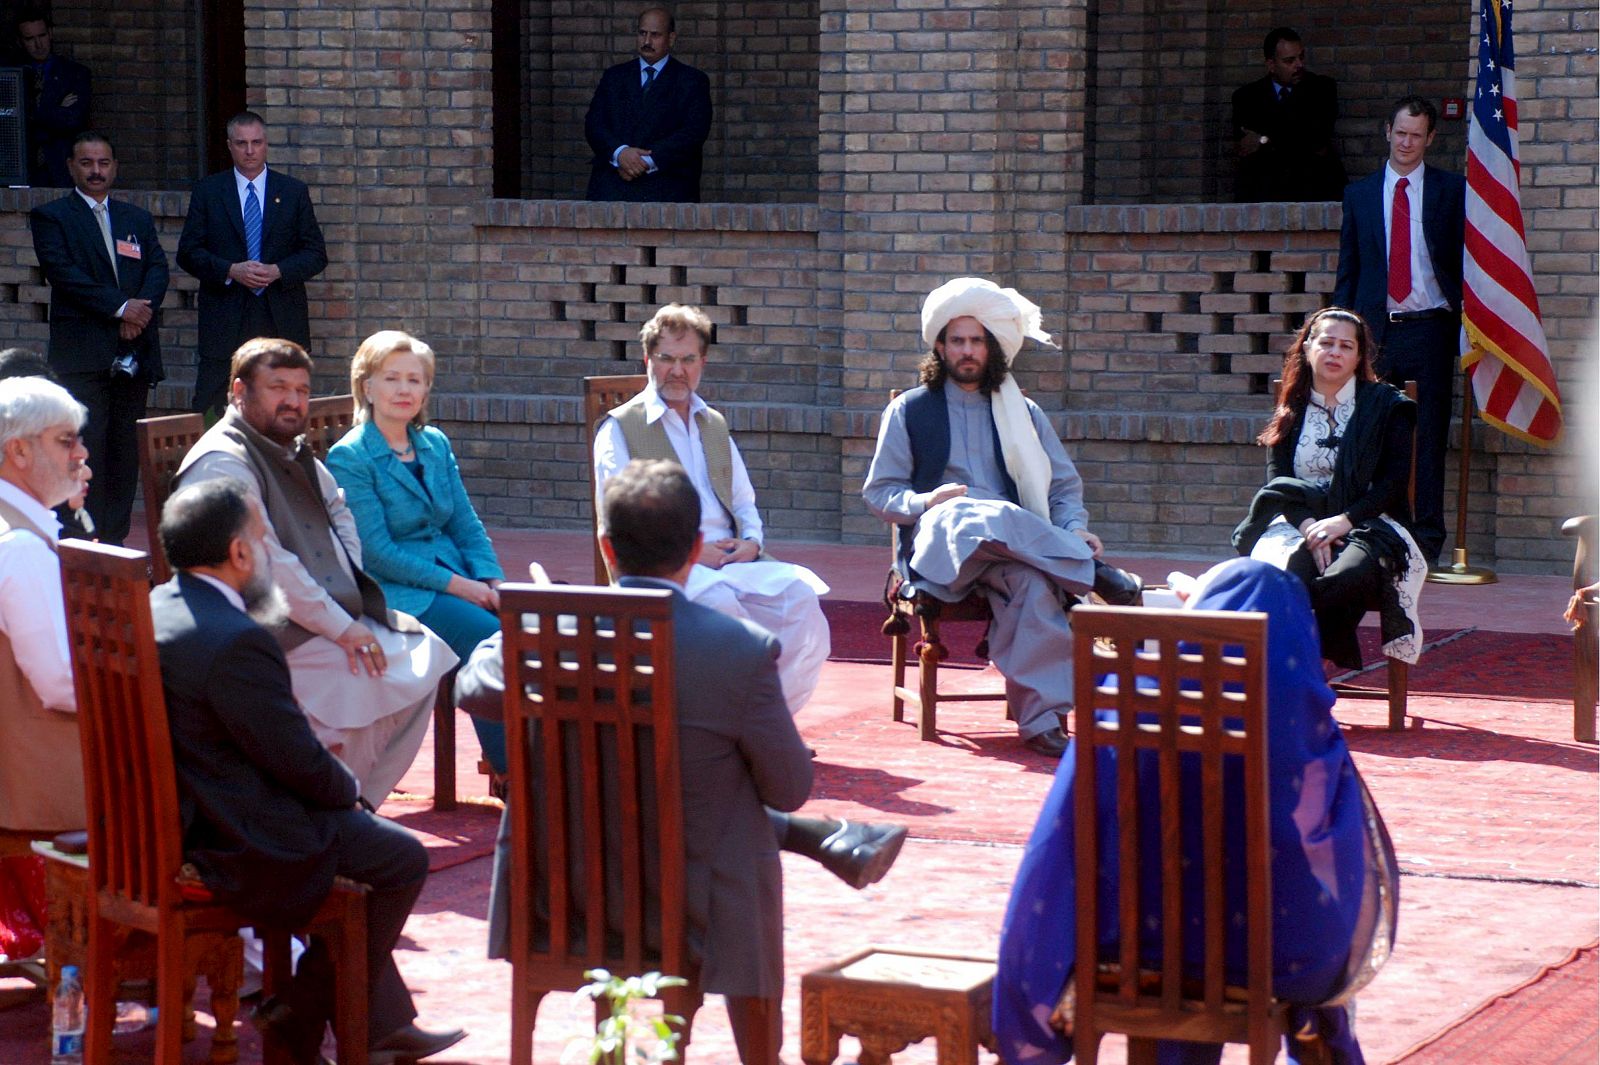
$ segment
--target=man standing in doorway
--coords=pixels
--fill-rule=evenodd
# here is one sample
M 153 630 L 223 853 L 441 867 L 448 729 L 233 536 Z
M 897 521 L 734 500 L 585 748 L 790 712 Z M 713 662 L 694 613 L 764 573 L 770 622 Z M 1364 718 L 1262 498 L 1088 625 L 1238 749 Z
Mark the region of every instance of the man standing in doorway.
M 673 15 L 667 8 L 653 5 L 639 14 L 637 56 L 605 71 L 586 115 L 585 134 L 594 156 L 586 195 L 589 200 L 648 202 L 699 202 L 703 149 L 710 127 L 712 111 L 708 77 L 701 71 L 669 56 L 677 35 Z
M 1340 251 L 1333 304 L 1357 311 L 1365 319 L 1380 347 L 1375 369 L 1381 378 L 1398 386 L 1407 379 L 1416 381 L 1418 406 L 1414 522 L 1417 543 L 1430 566 L 1436 566 L 1445 538 L 1443 493 L 1452 390 L 1460 343 L 1465 204 L 1465 183 L 1462 175 L 1424 165 L 1424 157 L 1435 136 L 1438 113 L 1431 101 L 1412 94 L 1395 102 L 1385 131 L 1390 150 L 1386 167 L 1349 186 L 1344 199 Z
M 257 337 L 283 338 L 309 348 L 309 319 L 305 283 L 325 270 L 328 259 L 306 184 L 267 166 L 268 144 L 264 119 L 246 110 L 228 121 L 225 133 L 234 168 L 208 177 L 195 184 L 176 256 L 179 266 L 199 280 L 198 314 L 199 342 L 196 384 L 191 410 L 220 414 L 228 399 L 230 363 L 235 352 L 244 342 Z

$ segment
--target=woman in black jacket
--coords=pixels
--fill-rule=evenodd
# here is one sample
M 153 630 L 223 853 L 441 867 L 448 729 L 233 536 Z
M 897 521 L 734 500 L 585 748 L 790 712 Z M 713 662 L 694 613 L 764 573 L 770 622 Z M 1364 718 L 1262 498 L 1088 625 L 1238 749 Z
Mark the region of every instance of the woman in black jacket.
M 1390 385 L 1377 381 L 1373 368 L 1376 346 L 1364 321 L 1352 311 L 1330 307 L 1309 316 L 1286 353 L 1278 408 L 1256 441 L 1270 448 L 1267 484 L 1255 495 L 1249 514 L 1232 535 L 1237 551 L 1274 564 L 1301 578 L 1308 587 L 1318 622 L 1323 655 L 1345 669 L 1363 666 L 1355 628 L 1367 609 L 1380 610 L 1385 655 L 1414 663 L 1423 639 L 1415 604 L 1427 567 L 1410 531 L 1409 489 L 1416 405 Z

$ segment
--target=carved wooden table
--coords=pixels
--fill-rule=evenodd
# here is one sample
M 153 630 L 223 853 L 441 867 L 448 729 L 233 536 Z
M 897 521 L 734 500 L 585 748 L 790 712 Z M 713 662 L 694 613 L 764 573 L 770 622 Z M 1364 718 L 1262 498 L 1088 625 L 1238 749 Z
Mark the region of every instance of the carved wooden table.
M 976 1065 L 978 1046 L 995 1049 L 990 1027 L 990 1007 L 995 964 L 993 959 L 873 947 L 825 968 L 805 974 L 802 979 L 802 1057 L 806 1065 L 832 1065 L 838 1055 L 840 1036 L 847 1033 L 861 1040 L 860 1065 L 887 1065 L 892 1054 L 927 1037 L 936 1038 L 938 1065 Z
M 235 934 L 216 933 L 188 938 L 186 947 L 183 1034 L 186 1043 L 198 1035 L 192 1003 L 197 975 L 205 975 L 211 992 L 212 1013 L 216 1023 L 210 1046 L 210 1065 L 231 1065 L 238 1060 L 237 1034 L 234 1028 L 242 969 L 243 941 Z M 61 967 L 69 964 L 83 968 L 88 955 L 89 877 L 87 857 L 60 852 L 46 842 L 33 844 L 34 852 L 45 858 L 47 911 L 46 948 L 50 990 L 59 984 Z M 117 982 L 150 981 L 156 968 L 153 937 L 121 928 L 115 952 Z

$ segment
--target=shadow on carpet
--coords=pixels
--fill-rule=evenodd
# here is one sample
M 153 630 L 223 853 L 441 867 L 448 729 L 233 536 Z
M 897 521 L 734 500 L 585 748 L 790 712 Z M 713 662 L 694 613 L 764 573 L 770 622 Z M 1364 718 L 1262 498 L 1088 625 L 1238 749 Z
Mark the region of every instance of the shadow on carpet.
M 412 831 L 427 848 L 430 872 L 437 872 L 492 854 L 502 807 L 497 801 L 486 799 L 462 799 L 454 811 L 442 812 L 432 809 L 431 800 L 393 793 L 379 811 L 381 815 Z

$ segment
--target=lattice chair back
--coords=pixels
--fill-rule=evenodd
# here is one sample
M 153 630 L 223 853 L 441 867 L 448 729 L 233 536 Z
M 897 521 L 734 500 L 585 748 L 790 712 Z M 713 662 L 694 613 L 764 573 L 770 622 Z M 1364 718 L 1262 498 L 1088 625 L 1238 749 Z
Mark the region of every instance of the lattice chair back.
M 507 738 L 510 768 L 511 868 L 510 958 L 513 968 L 513 1062 L 528 1060 L 537 1003 L 546 991 L 580 987 L 586 970 L 599 967 L 630 976 L 654 970 L 690 978 L 696 975 L 688 950 L 684 914 L 685 879 L 679 751 L 673 678 L 672 595 L 667 590 L 501 585 Z M 668 998 L 669 1005 L 699 1001 L 694 986 Z
M 1283 1008 L 1272 1000 L 1271 883 L 1266 714 L 1266 614 L 1078 606 L 1072 613 L 1075 635 L 1075 820 L 1077 869 L 1076 1060 L 1093 1065 L 1102 1033 L 1123 1032 L 1130 1037 L 1130 1060 L 1154 1038 L 1249 1043 L 1253 1065 L 1273 1062 L 1283 1027 Z M 1099 854 L 1113 841 L 1102 841 L 1096 794 L 1109 786 L 1117 798 L 1117 946 L 1109 954 L 1100 948 Z M 1185 964 L 1182 837 L 1197 828 L 1201 846 L 1203 962 L 1198 972 Z M 1225 947 L 1232 916 L 1225 912 L 1224 878 L 1242 865 L 1245 879 L 1246 983 L 1231 987 L 1224 972 Z M 1242 791 L 1244 854 L 1224 850 L 1225 804 L 1224 761 L 1239 761 Z M 1150 794 L 1149 772 L 1159 775 L 1159 869 L 1142 868 L 1152 849 L 1141 845 L 1137 795 Z M 1141 887 L 1156 876 L 1160 885 L 1160 939 L 1142 926 Z M 1199 772 L 1199 806 L 1180 801 L 1180 777 Z M 1095 756 L 1104 747 L 1115 752 L 1114 782 L 1097 779 L 1106 766 Z
M 351 394 L 312 398 L 309 403 L 307 423 L 304 435 L 305 443 L 319 460 L 325 459 L 329 448 L 340 439 L 354 423 L 354 400 Z
M 161 511 L 171 492 L 174 478 L 184 458 L 206 429 L 203 414 L 191 413 L 138 420 L 137 442 L 145 519 L 149 545 L 151 575 L 155 583 L 164 583 L 172 573 L 160 544 L 159 529 Z
M 594 543 L 594 581 L 597 586 L 609 583 L 610 574 L 598 544 L 599 512 L 597 501 L 597 487 L 592 452 L 595 435 L 601 421 L 610 411 L 631 399 L 646 387 L 649 378 L 644 374 L 593 376 L 584 377 L 584 404 L 585 446 L 588 450 L 587 459 L 591 521 Z

